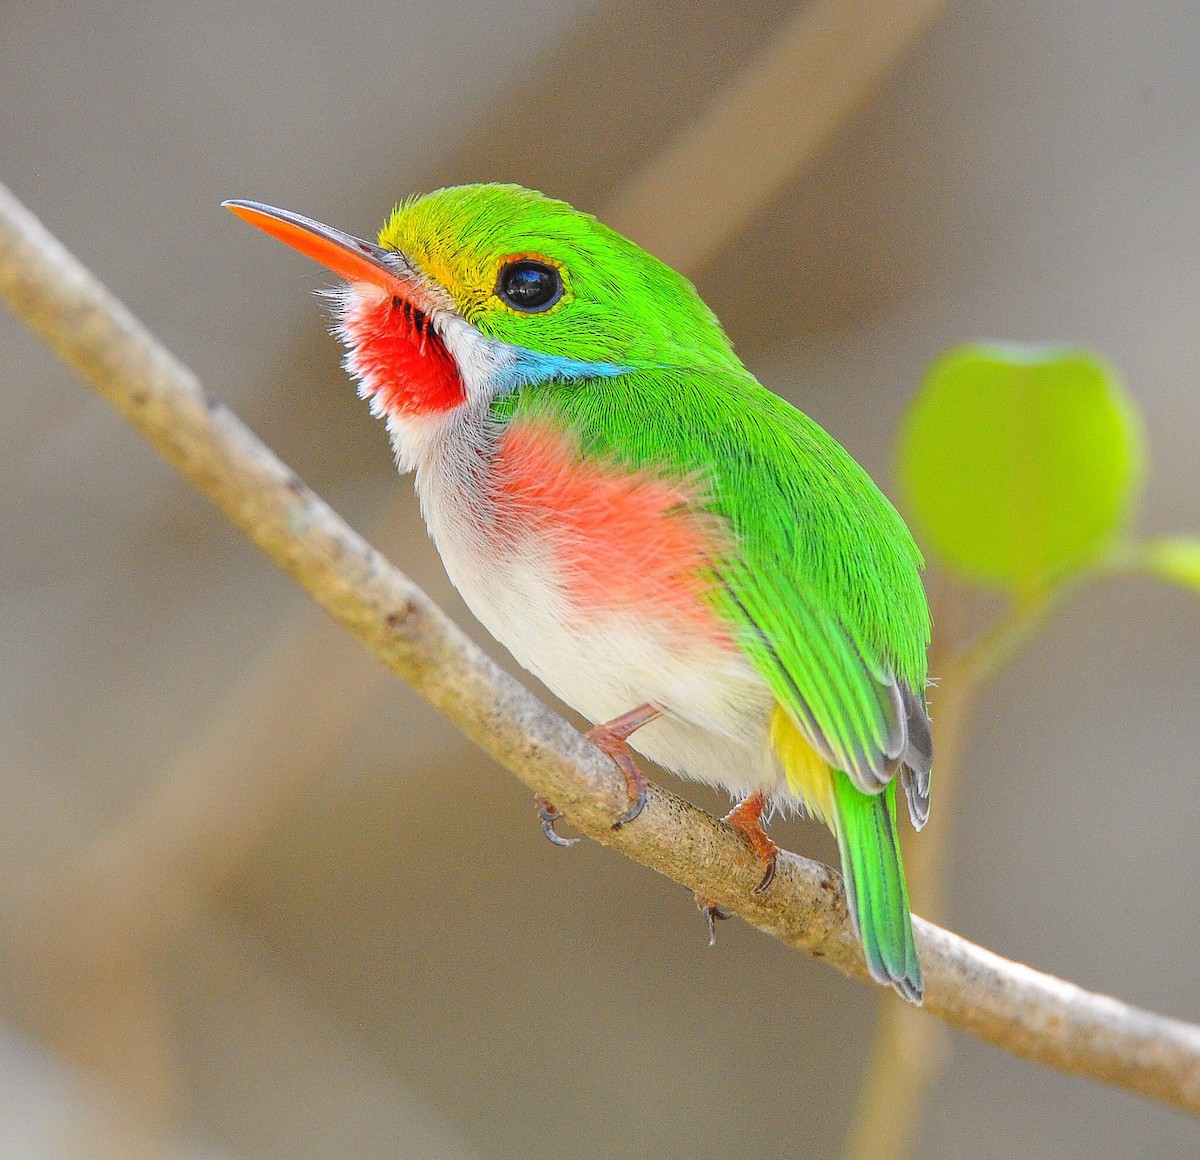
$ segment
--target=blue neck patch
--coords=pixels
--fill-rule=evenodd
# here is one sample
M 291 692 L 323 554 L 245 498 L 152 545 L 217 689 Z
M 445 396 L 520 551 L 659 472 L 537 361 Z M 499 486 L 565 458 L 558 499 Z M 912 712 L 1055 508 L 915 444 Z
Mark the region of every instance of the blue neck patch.
M 512 356 L 512 361 L 497 369 L 493 380 L 501 392 L 513 391 L 523 386 L 549 381 L 566 381 L 616 377 L 628 372 L 634 368 L 614 363 L 583 360 L 538 352 L 513 344 L 504 344 Z

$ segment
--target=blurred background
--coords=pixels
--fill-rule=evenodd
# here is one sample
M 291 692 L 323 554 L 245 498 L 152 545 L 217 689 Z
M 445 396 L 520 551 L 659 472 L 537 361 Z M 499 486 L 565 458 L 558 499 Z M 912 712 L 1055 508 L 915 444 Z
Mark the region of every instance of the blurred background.
M 527 793 L 340 633 L 9 317 L 0 315 L 0 1156 L 24 1157 L 425 1158 L 837 1156 L 848 1129 L 881 995 L 733 922 L 710 951 L 688 892 L 598 847 L 557 851 L 542 839 Z M 478 635 L 447 583 L 383 437 L 347 384 L 312 288 L 329 284 L 320 270 L 221 212 L 223 197 L 254 197 L 369 235 L 401 195 L 463 180 L 518 180 L 600 214 L 693 276 L 753 370 L 833 431 L 889 491 L 894 428 L 927 363 L 943 347 L 972 338 L 1085 342 L 1110 356 L 1145 414 L 1152 465 L 1139 524 L 1150 533 L 1200 528 L 1200 75 L 1200 9 L 1186 0 L 1009 3 L 579 0 L 107 5 L 85 2 L 0 8 L 0 175 L 69 247 L 315 487 Z M 980 699 L 953 811 L 934 815 L 948 845 L 946 922 L 991 949 L 1160 1012 L 1200 1017 L 1200 802 L 1191 787 L 1200 743 L 1200 603 L 1150 580 L 1112 580 L 1075 599 Z M 915 1131 L 915 1157 L 1175 1157 L 1200 1151 L 1198 1124 L 1137 1097 L 1039 1069 L 955 1032 L 938 1049 L 939 1072 Z M 834 852 L 819 826 L 776 825 L 782 844 L 827 860 Z

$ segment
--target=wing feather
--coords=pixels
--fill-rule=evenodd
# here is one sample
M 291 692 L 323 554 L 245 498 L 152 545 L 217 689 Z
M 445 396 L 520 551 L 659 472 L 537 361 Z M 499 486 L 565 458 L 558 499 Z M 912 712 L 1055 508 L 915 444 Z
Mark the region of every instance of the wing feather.
M 740 643 L 809 744 L 835 768 L 847 773 L 859 789 L 869 793 L 879 792 L 895 773 L 900 745 L 907 732 L 907 720 L 901 715 L 902 695 L 893 692 L 894 681 L 882 682 L 873 674 L 845 630 L 830 615 L 822 612 L 798 582 L 788 583 L 780 576 L 761 578 L 744 574 L 725 580 Z

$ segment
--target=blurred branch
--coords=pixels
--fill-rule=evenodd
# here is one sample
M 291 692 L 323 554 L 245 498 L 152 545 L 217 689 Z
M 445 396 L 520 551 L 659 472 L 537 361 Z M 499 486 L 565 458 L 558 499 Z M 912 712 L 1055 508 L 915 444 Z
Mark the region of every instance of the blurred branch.
M 156 967 L 163 953 L 200 918 L 205 908 L 271 830 L 296 807 L 326 771 L 347 730 L 362 718 L 359 690 L 378 691 L 379 680 L 353 649 L 341 646 L 327 622 L 317 631 L 302 630 L 274 650 L 251 676 L 238 683 L 148 794 L 102 839 L 80 851 L 30 898 L 24 923 L 8 934 L 23 1015 L 52 1046 L 108 1081 L 145 1122 L 161 1131 L 176 1110 L 179 1094 L 171 1090 L 175 1072 L 168 1017 L 157 989 Z
M 966 734 L 976 694 L 1040 628 L 1062 592 L 1048 589 L 1035 598 L 1012 606 L 982 634 L 965 643 L 960 618 L 946 606 L 962 597 L 960 588 L 944 592 L 942 608 L 935 608 L 934 622 L 939 628 L 930 656 L 930 669 L 942 676 L 931 694 L 936 775 L 937 810 L 917 841 L 904 847 L 912 905 L 939 922 L 944 915 L 950 826 L 955 815 L 955 803 L 962 780 Z M 855 1112 L 843 1151 L 843 1160 L 901 1160 L 910 1155 L 927 1094 L 949 1052 L 942 1031 L 897 997 L 885 994 L 882 999 L 870 1058 L 860 1083 Z
M 791 854 L 782 854 L 774 885 L 764 896 L 751 895 L 762 871 L 737 832 L 659 787 L 650 787 L 648 808 L 635 824 L 614 832 L 610 823 L 626 806 L 625 781 L 609 760 L 486 656 L 407 578 L 349 528 L 143 328 L 7 191 L 0 187 L 0 293 L 15 313 L 141 432 L 157 451 L 361 642 L 531 789 L 555 802 L 578 830 L 711 899 L 761 929 L 859 979 L 868 976 L 849 927 L 839 880 L 827 867 Z M 1200 1028 L 1135 1008 L 1002 958 L 926 921 L 914 920 L 926 979 L 926 1010 L 1020 1056 L 1070 1072 L 1114 1083 L 1190 1111 L 1200 1113 Z
M 604 213 L 607 224 L 639 241 L 669 265 L 691 273 L 745 225 L 753 215 L 865 100 L 946 6 L 946 0 L 806 0 L 746 67 L 717 93 L 714 100 L 624 187 Z

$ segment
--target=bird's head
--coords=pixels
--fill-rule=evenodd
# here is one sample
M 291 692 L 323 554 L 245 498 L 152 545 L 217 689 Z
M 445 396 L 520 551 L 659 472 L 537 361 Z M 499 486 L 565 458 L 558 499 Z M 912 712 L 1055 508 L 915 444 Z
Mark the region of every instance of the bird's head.
M 376 411 L 394 422 L 430 420 L 469 403 L 551 379 L 601 380 L 640 367 L 727 363 L 735 358 L 719 324 L 686 279 L 620 235 L 565 203 L 515 185 L 484 184 L 447 188 L 400 203 L 374 242 L 364 241 L 295 214 L 251 201 L 225 202 L 234 213 L 325 265 L 348 284 L 338 296 L 338 334 L 347 347 L 347 366 Z

